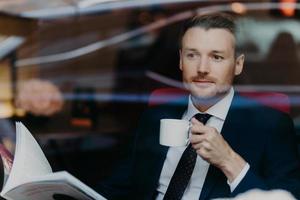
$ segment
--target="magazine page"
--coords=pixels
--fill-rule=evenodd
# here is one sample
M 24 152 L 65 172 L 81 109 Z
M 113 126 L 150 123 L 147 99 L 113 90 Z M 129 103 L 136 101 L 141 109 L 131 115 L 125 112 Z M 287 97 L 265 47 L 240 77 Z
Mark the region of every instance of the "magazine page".
M 26 183 L 9 191 L 5 196 L 9 200 L 60 200 L 64 199 L 65 200 L 105 200 L 105 198 L 100 195 L 90 188 L 73 176 L 67 172 L 63 171 L 64 172 L 58 172 L 46 175 L 32 179 L 30 183 Z
M 5 193 L 12 188 L 22 183 L 26 182 L 30 180 L 34 177 L 40 176 L 52 173 L 52 170 L 50 165 L 39 145 L 26 127 L 20 122 L 16 122 L 16 146 L 14 159 L 12 168 L 10 174 L 6 183 L 1 193 L 1 195 Z

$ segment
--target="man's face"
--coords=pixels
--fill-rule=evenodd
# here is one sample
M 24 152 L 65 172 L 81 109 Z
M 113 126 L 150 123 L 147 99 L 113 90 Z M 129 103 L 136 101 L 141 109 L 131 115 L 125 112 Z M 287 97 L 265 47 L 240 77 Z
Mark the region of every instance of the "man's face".
M 225 29 L 214 28 L 206 30 L 206 29 L 199 27 L 194 27 L 187 30 L 182 39 L 182 48 L 180 51 L 180 68 L 183 74 L 183 81 L 186 87 L 194 97 L 205 99 L 224 95 L 228 91 L 232 84 L 235 75 L 237 75 L 241 73 L 243 66 L 244 56 L 242 55 L 235 59 L 235 39 L 232 33 L 231 33 Z

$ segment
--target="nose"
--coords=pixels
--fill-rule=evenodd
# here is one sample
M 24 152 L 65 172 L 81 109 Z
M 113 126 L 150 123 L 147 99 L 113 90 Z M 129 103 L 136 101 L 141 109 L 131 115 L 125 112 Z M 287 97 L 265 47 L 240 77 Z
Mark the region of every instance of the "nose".
M 209 64 L 209 59 L 204 57 L 202 57 L 199 62 L 197 68 L 197 72 L 200 74 L 208 74 L 209 72 L 209 67 L 210 69 Z

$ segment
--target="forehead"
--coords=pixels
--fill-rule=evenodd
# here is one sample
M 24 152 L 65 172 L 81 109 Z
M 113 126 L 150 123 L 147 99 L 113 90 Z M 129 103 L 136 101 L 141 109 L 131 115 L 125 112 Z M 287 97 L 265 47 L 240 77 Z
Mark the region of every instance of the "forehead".
M 182 39 L 182 48 L 185 49 L 185 48 L 192 49 L 202 50 L 221 51 L 229 51 L 234 50 L 235 44 L 235 39 L 233 34 L 227 30 L 226 29 L 216 28 L 206 29 L 199 27 L 195 27 L 188 29 L 185 33 Z

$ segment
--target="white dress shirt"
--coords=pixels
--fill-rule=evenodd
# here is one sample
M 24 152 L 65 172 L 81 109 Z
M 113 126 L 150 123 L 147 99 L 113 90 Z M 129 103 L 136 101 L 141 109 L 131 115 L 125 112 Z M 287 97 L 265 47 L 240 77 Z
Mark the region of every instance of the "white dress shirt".
M 167 154 L 160 176 L 158 185 L 157 189 L 158 193 L 156 200 L 162 200 L 179 161 L 186 147 L 170 147 Z M 204 160 L 198 155 L 196 161 L 195 167 L 193 172 L 189 183 L 186 189 L 182 198 L 184 200 L 188 200 L 199 199 L 205 179 L 209 167 L 209 163 Z M 222 99 L 214 105 L 207 110 L 206 113 L 211 115 L 211 118 L 207 121 L 206 125 L 216 128 L 218 132 L 221 132 L 222 128 L 230 106 L 234 95 L 234 91 L 232 87 L 228 94 Z M 189 120 L 198 113 L 201 113 L 197 109 L 193 104 L 190 96 L 189 98 L 188 107 L 185 113 L 183 114 L 182 119 Z M 248 162 L 236 179 L 232 183 L 226 182 L 230 185 L 230 189 L 232 192 L 241 181 L 244 177 L 249 169 L 249 165 Z

